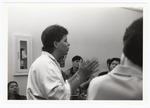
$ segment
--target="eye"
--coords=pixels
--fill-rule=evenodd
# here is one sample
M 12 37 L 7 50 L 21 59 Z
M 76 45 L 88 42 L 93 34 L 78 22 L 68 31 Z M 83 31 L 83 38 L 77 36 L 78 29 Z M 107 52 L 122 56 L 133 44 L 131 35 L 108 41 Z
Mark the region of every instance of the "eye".
M 13 84 L 11 87 L 10 85 L 10 88 L 14 88 Z

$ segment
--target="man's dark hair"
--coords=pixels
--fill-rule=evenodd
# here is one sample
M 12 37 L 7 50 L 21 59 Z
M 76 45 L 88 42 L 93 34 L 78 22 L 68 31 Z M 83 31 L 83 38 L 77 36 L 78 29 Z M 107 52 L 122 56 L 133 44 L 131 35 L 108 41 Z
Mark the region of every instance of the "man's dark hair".
M 131 24 L 127 29 L 124 36 L 123 40 L 124 44 L 123 52 L 127 58 L 133 62 L 135 64 L 141 67 L 143 67 L 143 18 L 139 18 L 141 19 L 138 19 Z
M 43 32 L 41 38 L 43 46 L 42 49 L 43 51 L 47 51 L 51 53 L 52 51 L 53 53 L 54 47 L 54 41 L 58 41 L 59 42 L 63 37 L 64 36 L 68 34 L 68 33 L 67 29 L 59 25 L 54 25 L 47 27 Z
M 76 55 L 76 57 L 75 55 L 72 59 L 72 61 L 79 60 L 83 60 L 81 56 Z

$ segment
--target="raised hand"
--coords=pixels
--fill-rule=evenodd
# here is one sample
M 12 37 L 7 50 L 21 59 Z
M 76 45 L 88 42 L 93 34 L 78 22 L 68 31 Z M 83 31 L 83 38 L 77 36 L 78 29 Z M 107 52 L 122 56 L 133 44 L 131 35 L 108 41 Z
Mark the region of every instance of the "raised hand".
M 83 78 L 81 79 L 85 80 L 89 77 L 94 73 L 98 71 L 99 62 L 95 59 L 93 59 L 91 60 L 83 61 L 80 65 L 78 73 L 80 78 Z

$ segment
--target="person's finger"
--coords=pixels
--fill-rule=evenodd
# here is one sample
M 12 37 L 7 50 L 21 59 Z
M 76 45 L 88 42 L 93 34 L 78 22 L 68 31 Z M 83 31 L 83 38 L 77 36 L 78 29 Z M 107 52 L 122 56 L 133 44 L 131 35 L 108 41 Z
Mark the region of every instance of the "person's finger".
M 96 69 L 91 73 L 93 74 L 98 72 L 99 70 L 100 69 Z
M 79 63 L 80 67 L 81 65 L 84 66 L 85 66 L 86 62 L 85 64 L 85 61 L 83 61 Z
M 93 65 L 93 70 L 94 70 L 99 67 L 99 63 Z
M 96 68 L 98 64 L 99 66 L 99 62 L 97 60 L 93 60 L 95 61 L 92 61 L 87 65 L 88 69 L 93 69 L 96 65 Z
M 90 62 L 90 60 L 88 60 L 84 63 L 89 64 Z
M 92 74 L 93 74 L 99 71 L 98 66 L 99 68 L 99 64 L 95 65 L 92 69 Z

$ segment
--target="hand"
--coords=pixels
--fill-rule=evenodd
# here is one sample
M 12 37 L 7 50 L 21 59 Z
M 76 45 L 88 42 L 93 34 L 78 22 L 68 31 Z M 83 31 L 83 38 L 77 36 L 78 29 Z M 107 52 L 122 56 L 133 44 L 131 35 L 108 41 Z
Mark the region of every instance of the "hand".
M 92 60 L 88 60 L 85 62 L 84 60 L 81 64 L 80 62 L 79 71 L 78 70 L 79 77 L 80 77 L 84 80 L 86 80 L 88 78 L 94 73 L 98 71 L 97 67 L 99 66 L 99 62 L 97 60 L 93 59 Z
M 84 93 L 82 93 L 79 95 L 79 99 L 82 100 L 86 100 L 86 96 L 88 96 Z

